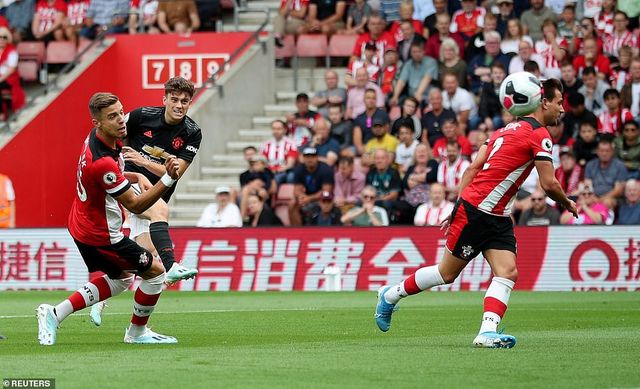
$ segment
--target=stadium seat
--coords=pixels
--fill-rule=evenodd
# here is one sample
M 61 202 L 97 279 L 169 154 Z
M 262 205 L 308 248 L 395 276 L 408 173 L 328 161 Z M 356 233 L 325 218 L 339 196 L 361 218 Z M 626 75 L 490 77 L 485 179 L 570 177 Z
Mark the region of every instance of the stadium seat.
M 36 61 L 40 64 L 44 63 L 45 57 L 45 53 L 46 51 L 44 42 L 34 41 L 19 42 L 16 48 L 20 60 L 31 60 Z
M 274 212 L 282 222 L 284 226 L 290 226 L 289 207 L 285 205 L 279 205 L 275 207 Z
M 65 64 L 73 62 L 77 52 L 75 44 L 73 42 L 65 41 L 53 41 L 48 44 L 46 55 L 46 64 Z
M 276 46 L 275 49 L 275 57 L 279 59 L 282 58 L 289 58 L 295 56 L 295 37 L 292 35 L 286 35 L 282 40 L 284 47 L 280 48 Z
M 328 45 L 326 36 L 323 34 L 304 34 L 299 36 L 296 46 L 296 57 L 326 57 L 328 54 Z
M 276 196 L 275 205 L 289 205 L 294 199 L 294 184 L 280 184 Z
M 358 38 L 358 35 L 334 34 L 330 39 L 328 48 L 329 62 L 329 66 L 331 66 L 330 61 L 330 57 L 344 57 L 348 58 L 352 55 L 355 44 Z
M 19 60 L 18 65 L 18 72 L 21 79 L 26 82 L 33 82 L 39 80 L 39 74 L 40 66 L 37 61 L 31 60 Z

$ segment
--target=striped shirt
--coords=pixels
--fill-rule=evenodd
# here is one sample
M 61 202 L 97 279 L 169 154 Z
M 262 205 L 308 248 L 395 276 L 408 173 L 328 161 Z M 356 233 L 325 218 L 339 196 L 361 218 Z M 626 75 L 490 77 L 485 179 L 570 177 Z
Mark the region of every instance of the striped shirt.
M 622 46 L 628 46 L 631 48 L 638 48 L 638 39 L 631 31 L 625 30 L 622 34 L 616 33 L 618 32 L 613 32 L 604 38 L 603 48 L 604 54 L 617 57 L 619 50 Z

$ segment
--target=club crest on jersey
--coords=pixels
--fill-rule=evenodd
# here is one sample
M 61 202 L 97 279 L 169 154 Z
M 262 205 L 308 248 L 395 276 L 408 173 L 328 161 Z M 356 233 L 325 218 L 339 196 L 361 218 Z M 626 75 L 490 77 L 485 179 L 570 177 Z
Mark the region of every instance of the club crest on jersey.
M 146 253 L 141 253 L 139 259 L 139 263 L 141 266 L 145 266 L 148 264 L 149 260 L 149 259 Z
M 462 254 L 461 254 L 464 259 L 466 259 L 470 257 L 474 251 L 474 249 L 469 245 L 462 247 Z
M 547 138 L 545 138 L 544 140 L 543 138 L 541 145 L 544 151 L 551 152 L 553 147 L 553 143 L 551 139 Z
M 103 180 L 105 184 L 110 185 L 114 184 L 116 182 L 117 176 L 114 172 L 108 172 L 103 176 Z
M 177 150 L 181 148 L 184 144 L 184 140 L 182 138 L 178 137 L 173 139 L 172 144 L 173 149 Z

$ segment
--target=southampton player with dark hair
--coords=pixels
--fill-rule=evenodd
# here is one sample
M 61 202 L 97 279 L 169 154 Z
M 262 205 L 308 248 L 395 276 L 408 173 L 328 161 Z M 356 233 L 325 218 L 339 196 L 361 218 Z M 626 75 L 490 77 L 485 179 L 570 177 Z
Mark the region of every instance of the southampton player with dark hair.
M 127 135 L 125 139 L 127 146 L 123 147 L 123 156 L 126 163 L 124 171 L 140 173 L 152 183 L 156 183 L 165 172 L 163 162 L 167 154 L 176 156 L 180 166 L 178 174 L 182 176 L 195 157 L 200 145 L 202 137 L 200 127 L 187 115 L 195 90 L 192 82 L 180 77 L 175 77 L 168 80 L 164 86 L 163 107 L 141 107 L 129 113 L 127 121 Z M 168 223 L 169 212 L 167 204 L 175 189 L 175 185 L 164 194 L 160 200 L 145 212 L 140 214 L 129 213 L 130 237 L 142 246 L 161 258 L 167 273 L 166 283 L 173 283 L 183 279 L 193 278 L 198 270 L 185 267 L 175 261 L 173 243 L 169 234 Z M 93 306 L 90 314 L 93 324 L 101 325 L 101 314 L 104 307 L 104 303 Z
M 516 265 L 516 242 L 510 213 L 518 189 L 535 166 L 539 175 L 540 185 L 547 195 L 577 217 L 576 203 L 566 196 L 555 177 L 551 154 L 553 143 L 550 135 L 545 126 L 557 124 L 563 112 L 562 85 L 557 79 L 549 79 L 542 83 L 543 92 L 542 101 L 536 111 L 509 124 L 505 127 L 494 132 L 490 139 L 481 146 L 476 158 L 464 173 L 459 189 L 460 195 L 451 215 L 442 225 L 446 230 L 446 250 L 440 263 L 435 265 L 421 268 L 399 284 L 380 288 L 375 316 L 376 323 L 381 331 L 388 331 L 396 304 L 405 297 L 439 285 L 452 283 L 472 259 L 482 252 L 491 267 L 493 278 L 484 298 L 484 312 L 480 330 L 473 342 L 476 347 L 499 348 L 510 348 L 516 344 L 515 337 L 497 332 L 497 328 L 506 310 L 510 294 L 518 277 Z
M 58 325 L 72 313 L 121 293 L 131 287 L 136 274 L 143 279 L 135 293 L 133 315 L 124 337 L 124 343 L 177 343 L 176 338 L 155 333 L 145 326 L 161 294 L 166 275 L 164 267 L 151 253 L 123 234 L 124 207 L 133 213 L 141 213 L 154 205 L 179 177 L 180 164 L 174 155 L 167 155 L 162 168 L 166 171 L 153 186 L 142 174 L 124 171 L 124 161 L 121 156 L 122 140 L 127 133 L 123 107 L 115 95 L 108 93 L 95 93 L 88 104 L 94 127 L 86 138 L 78 163 L 76 187 L 77 191 L 68 220 L 68 228 L 90 273 L 100 271 L 106 274 L 93 279 L 56 306 L 42 304 L 36 309 L 39 329 L 38 338 L 41 345 L 55 345 Z M 139 196 L 132 187 L 135 182 L 144 190 Z

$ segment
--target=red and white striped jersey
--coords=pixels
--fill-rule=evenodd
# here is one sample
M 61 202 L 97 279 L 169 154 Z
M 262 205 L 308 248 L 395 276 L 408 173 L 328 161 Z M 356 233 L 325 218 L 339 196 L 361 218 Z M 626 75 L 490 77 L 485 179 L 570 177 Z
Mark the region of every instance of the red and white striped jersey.
M 463 191 L 461 197 L 468 202 L 482 211 L 497 216 L 510 216 L 516 193 L 534 167 L 534 160 L 544 160 L 552 162 L 552 154 L 553 142 L 546 128 L 531 117 L 524 117 L 493 133 L 488 142 L 487 158 L 483 167 L 468 186 Z
M 358 69 L 366 66 L 369 78 L 369 81 L 377 83 L 379 76 L 380 71 L 380 67 L 375 64 L 371 63 L 367 63 L 360 59 L 356 59 L 348 66 L 346 74 L 347 74 L 355 78 L 355 75 Z
M 421 204 L 417 209 L 414 218 L 414 225 L 419 226 L 436 226 L 441 224 L 443 220 L 449 216 L 453 210 L 454 204 L 444 199 L 439 206 L 434 206 L 430 203 Z
M 544 75 L 548 78 L 556 78 L 561 79 L 561 74 L 560 67 L 559 63 L 555 57 L 553 51 L 553 46 L 544 39 L 535 42 L 535 51 L 544 59 L 545 63 L 545 71 Z M 556 37 L 556 41 L 558 45 L 568 51 L 568 43 L 564 38 L 560 37 Z
M 610 72 L 609 82 L 611 86 L 619 91 L 621 91 L 624 85 L 632 80 L 631 74 L 628 68 L 624 69 L 619 66 L 614 66 L 616 67 L 611 68 L 611 74 Z
M 290 138 L 284 137 L 278 141 L 274 138 L 267 141 L 261 146 L 260 152 L 267 160 L 267 165 L 269 169 L 275 172 L 281 167 L 286 165 L 287 158 L 297 158 L 298 152 L 295 142 Z
M 118 141 L 116 149 L 112 149 L 101 140 L 93 129 L 86 139 L 78 162 L 76 187 L 77 191 L 68 220 L 68 229 L 73 238 L 85 244 L 95 246 L 106 246 L 117 243 L 124 238 L 122 227 L 124 216 L 123 208 L 115 198 L 130 189 L 130 182 L 123 176 L 124 160 L 121 156 L 122 143 Z
M 72 0 L 67 3 L 67 20 L 70 25 L 75 26 L 83 24 L 89 6 L 90 0 Z
M 437 180 L 447 188 L 454 188 L 459 185 L 462 179 L 463 174 L 470 164 L 467 160 L 459 156 L 451 165 L 447 159 L 441 161 L 438 167 Z
M 467 13 L 462 9 L 455 11 L 451 19 L 450 32 L 454 33 L 458 32 L 469 37 L 473 36 L 477 32 L 478 28 L 482 28 L 484 25 L 484 17 L 486 13 L 485 9 L 481 7 L 476 7 L 471 13 Z
M 304 7 L 308 6 L 310 1 L 308 0 L 294 0 L 290 3 L 289 8 L 289 10 L 299 11 L 300 10 Z M 287 0 L 281 0 L 279 9 L 284 9 L 287 5 Z
M 618 52 L 621 47 L 626 45 L 632 48 L 638 47 L 638 38 L 631 32 L 626 30 L 621 34 L 614 32 L 605 36 L 603 44 L 603 50 L 606 55 L 618 57 Z
M 55 0 L 53 5 L 49 5 L 48 0 L 39 0 L 35 7 L 35 12 L 39 17 L 39 24 L 37 27 L 37 32 L 43 32 L 51 28 L 54 24 L 58 13 L 63 13 L 63 19 L 67 12 L 67 4 L 62 0 Z
M 606 13 L 603 11 L 599 12 L 594 21 L 595 23 L 595 27 L 598 33 L 603 35 L 607 35 L 613 33 L 614 27 L 614 12 Z
M 625 108 L 621 108 L 623 109 L 618 109 L 615 113 L 611 113 L 607 110 L 603 111 L 598 117 L 598 133 L 603 134 L 611 134 L 616 136 L 621 134 L 622 126 L 626 121 L 633 120 L 633 116 L 631 112 Z

